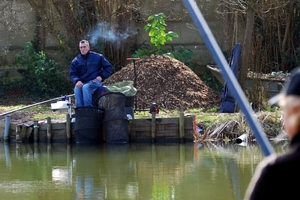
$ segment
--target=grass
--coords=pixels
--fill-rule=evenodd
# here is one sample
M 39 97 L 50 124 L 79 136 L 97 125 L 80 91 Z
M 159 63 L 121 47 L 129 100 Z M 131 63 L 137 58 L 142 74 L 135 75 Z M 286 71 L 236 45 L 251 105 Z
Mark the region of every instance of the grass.
M 59 110 L 52 112 L 50 102 L 45 104 L 37 105 L 38 106 L 30 107 L 16 112 L 29 112 L 33 114 L 31 118 L 33 120 L 42 120 L 48 117 L 52 119 L 65 119 L 68 112 L 67 108 L 63 110 Z M 232 118 L 232 116 L 237 114 L 221 114 L 217 113 L 218 107 L 207 110 L 203 110 L 194 108 L 189 110 L 185 111 L 185 115 L 195 115 L 197 120 L 203 122 L 208 125 L 212 122 L 219 123 L 227 120 Z M 179 111 L 177 110 L 170 111 L 168 110 L 160 109 L 158 117 L 164 118 L 171 117 L 179 117 Z M 20 104 L 19 105 L 9 106 L 0 106 L 0 113 L 2 113 L 15 110 L 23 108 L 28 105 Z M 136 119 L 143 118 L 151 118 L 151 115 L 147 109 L 142 111 L 135 111 L 134 116 Z
M 33 119 L 36 120 L 43 119 L 47 119 L 49 117 L 52 119 L 66 119 L 66 114 L 68 113 L 63 114 L 65 113 L 55 114 L 57 113 L 49 114 L 42 113 L 38 113 L 34 115 Z
M 49 117 L 52 119 L 66 119 L 66 114 L 69 112 L 66 110 L 61 110 L 53 112 L 51 109 L 51 108 L 50 104 L 46 104 L 38 105 L 36 106 L 22 109 L 28 105 L 18 104 L 20 105 L 6 106 L 0 106 L 0 114 L 3 113 L 12 111 L 20 109 L 20 110 L 13 113 L 26 113 L 31 113 L 30 115 L 28 114 L 28 119 L 26 120 L 43 120 L 48 118 Z

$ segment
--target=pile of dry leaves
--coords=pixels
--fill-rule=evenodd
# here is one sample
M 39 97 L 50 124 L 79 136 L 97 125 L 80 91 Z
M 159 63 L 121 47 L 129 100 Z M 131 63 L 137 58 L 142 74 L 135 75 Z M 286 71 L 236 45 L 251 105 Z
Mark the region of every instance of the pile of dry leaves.
M 137 108 L 143 109 L 149 107 L 152 103 L 156 103 L 161 108 L 169 110 L 186 110 L 190 108 L 209 108 L 217 106 L 220 104 L 220 95 L 215 92 L 210 88 L 188 67 L 183 63 L 177 60 L 167 56 L 153 55 L 152 56 L 129 64 L 104 81 L 104 85 L 108 85 L 113 83 L 130 80 L 134 82 L 137 90 L 136 99 Z

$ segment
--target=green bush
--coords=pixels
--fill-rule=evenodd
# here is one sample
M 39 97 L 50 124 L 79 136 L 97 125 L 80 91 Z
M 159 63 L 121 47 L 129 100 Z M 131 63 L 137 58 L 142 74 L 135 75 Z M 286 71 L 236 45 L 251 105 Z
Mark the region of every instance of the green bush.
M 24 69 L 21 74 L 23 75 L 24 79 L 22 80 L 24 86 L 28 92 L 32 95 L 42 97 L 49 97 L 58 96 L 68 93 L 72 90 L 72 86 L 65 73 L 60 65 L 52 59 L 48 58 L 46 54 L 42 51 L 36 52 L 31 42 L 27 42 L 24 46 L 24 50 L 21 53 L 16 55 L 16 59 L 18 64 L 22 66 Z
M 167 55 L 176 59 L 182 62 L 191 68 L 193 67 L 193 63 L 192 65 L 191 60 L 193 53 L 191 50 L 181 46 L 177 50 L 172 46 L 169 48 L 165 48 L 165 45 L 167 41 L 171 41 L 174 37 L 178 38 L 178 34 L 172 31 L 165 32 L 167 26 L 164 19 L 165 19 L 166 15 L 162 13 L 158 14 L 151 15 L 147 18 L 150 23 L 144 26 L 144 30 L 147 31 L 150 38 L 150 45 L 148 45 L 148 46 L 144 44 L 139 47 L 132 56 L 132 57 L 139 58 L 143 58 L 141 59 L 148 57 L 153 54 L 156 55 Z

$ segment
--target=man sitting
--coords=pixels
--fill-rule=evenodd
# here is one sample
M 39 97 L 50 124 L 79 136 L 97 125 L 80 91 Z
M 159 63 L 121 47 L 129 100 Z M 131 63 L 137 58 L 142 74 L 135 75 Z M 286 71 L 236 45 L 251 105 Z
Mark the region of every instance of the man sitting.
M 92 95 L 98 88 L 102 86 L 102 82 L 112 74 L 113 68 L 109 61 L 101 54 L 91 51 L 90 50 L 90 46 L 88 40 L 81 40 L 79 43 L 80 54 L 75 57 L 72 61 L 70 65 L 70 73 L 69 73 L 71 81 L 75 84 L 74 91 L 76 102 L 76 107 L 87 106 L 92 106 Z

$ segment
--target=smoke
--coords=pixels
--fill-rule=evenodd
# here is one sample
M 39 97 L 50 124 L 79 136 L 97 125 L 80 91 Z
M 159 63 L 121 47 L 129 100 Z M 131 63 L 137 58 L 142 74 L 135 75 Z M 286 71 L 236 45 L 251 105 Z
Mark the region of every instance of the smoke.
M 138 33 L 135 31 L 131 31 L 130 28 L 125 28 L 127 29 L 123 32 L 117 31 L 119 30 L 114 30 L 114 27 L 110 25 L 112 24 L 106 23 L 100 23 L 96 25 L 94 29 L 89 32 L 87 36 L 89 38 L 89 42 L 93 45 L 96 45 L 99 40 L 105 40 L 106 42 L 110 42 L 116 44 L 118 48 L 119 46 L 120 48 L 121 43 L 133 35 L 135 35 Z

